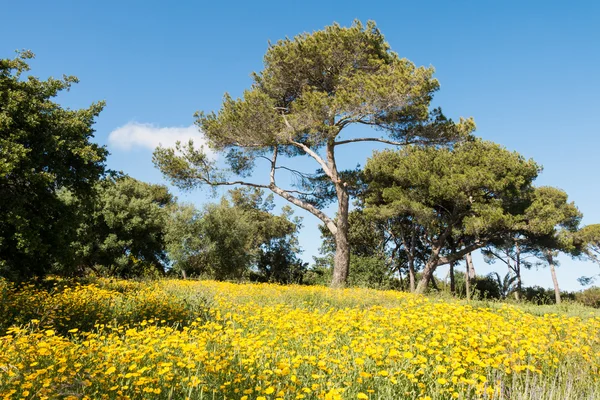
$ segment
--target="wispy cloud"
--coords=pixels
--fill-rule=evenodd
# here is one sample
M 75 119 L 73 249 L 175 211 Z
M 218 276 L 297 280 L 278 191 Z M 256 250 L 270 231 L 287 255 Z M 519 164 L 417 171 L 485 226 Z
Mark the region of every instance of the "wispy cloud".
M 136 148 L 145 148 L 153 150 L 160 145 L 167 147 L 174 147 L 177 141 L 186 142 L 192 139 L 197 149 L 200 145 L 205 145 L 205 150 L 208 151 L 206 139 L 196 126 L 192 125 L 188 127 L 159 127 L 152 124 L 134 122 L 130 122 L 110 132 L 108 140 L 110 145 L 122 150 L 130 150 Z

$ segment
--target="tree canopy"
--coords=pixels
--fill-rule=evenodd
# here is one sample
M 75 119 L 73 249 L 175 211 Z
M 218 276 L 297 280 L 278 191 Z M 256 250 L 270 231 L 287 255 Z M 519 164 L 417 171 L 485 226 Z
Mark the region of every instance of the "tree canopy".
M 582 228 L 578 232 L 575 237 L 576 243 L 583 251 L 589 258 L 598 263 L 600 263 L 600 224 L 594 224 L 592 225 L 588 225 Z
M 263 190 L 251 188 L 238 189 L 230 191 L 219 203 L 207 204 L 203 210 L 197 210 L 191 205 L 178 206 L 172 214 L 167 230 L 167 247 L 173 264 L 173 268 L 184 275 L 207 276 L 220 280 L 250 278 L 253 272 L 255 278 L 268 281 L 287 282 L 294 281 L 293 269 L 303 264 L 295 257 L 298 251 L 297 235 L 301 220 L 293 217 L 290 208 L 285 206 L 280 215 L 273 215 L 274 204 L 271 196 L 264 196 Z
M 227 168 L 217 168 L 217 163 L 209 158 L 203 148 L 197 148 L 191 143 L 179 144 L 174 148 L 158 148 L 154 155 L 155 163 L 174 185 L 188 189 L 203 185 L 246 185 L 270 190 L 321 219 L 336 238 L 336 253 L 332 285 L 341 286 L 346 282 L 349 264 L 348 227 L 348 213 L 351 184 L 338 168 L 336 154 L 341 146 L 359 142 L 380 142 L 400 146 L 414 144 L 441 145 L 461 140 L 474 130 L 473 120 L 462 120 L 457 124 L 444 116 L 440 109 L 431 109 L 430 104 L 434 93 L 440 86 L 433 76 L 433 68 L 418 67 L 394 53 L 373 21 L 363 25 L 357 21 L 349 28 L 335 24 L 320 31 L 301 34 L 291 39 L 287 38 L 270 45 L 264 57 L 264 70 L 253 75 L 254 84 L 237 99 L 226 94 L 219 112 L 197 113 L 197 124 L 206 136 L 210 147 L 226 157 Z M 326 182 L 338 203 L 338 211 L 335 217 L 328 215 L 319 208 L 322 191 L 304 190 L 314 182 Z M 304 155 L 313 159 L 318 170 L 315 174 L 294 170 L 281 164 L 286 158 Z M 347 127 L 354 124 L 369 126 L 382 132 L 384 136 L 341 137 Z M 302 190 L 281 185 L 276 176 L 281 169 L 289 170 L 303 181 Z M 266 162 L 270 170 L 268 182 L 247 180 L 258 160 Z
M 165 250 L 165 226 L 168 220 L 169 208 L 176 201 L 165 186 L 146 183 L 127 176 L 109 176 L 96 185 L 96 197 L 91 208 L 85 207 L 81 208 L 81 224 L 78 230 L 78 239 L 71 245 L 76 251 L 76 261 L 80 269 L 88 268 L 101 272 L 96 269 L 102 267 L 104 273 L 114 276 L 132 277 L 154 272 L 162 274 L 167 263 L 167 256 Z
M 408 228 L 413 227 L 413 231 L 419 234 L 418 239 L 427 250 L 427 261 L 417 291 L 424 292 L 437 266 L 456 261 L 498 237 L 504 232 L 512 230 L 521 219 L 529 203 L 529 195 L 533 190 L 532 183 L 539 171 L 539 166 L 534 162 L 491 142 L 474 140 L 456 145 L 453 149 L 412 146 L 398 151 L 385 151 L 377 153 L 368 161 L 365 170 L 365 180 L 369 185 L 366 196 L 366 210 L 380 218 L 403 217 Z
M 58 194 L 61 190 L 69 190 L 82 199 L 90 196 L 94 185 L 104 172 L 107 150 L 92 141 L 94 132 L 92 125 L 104 106 L 103 102 L 94 103 L 89 108 L 76 110 L 66 109 L 51 100 L 61 92 L 66 91 L 79 80 L 72 76 L 65 76 L 61 79 L 50 78 L 44 81 L 32 76 L 23 76 L 29 69 L 28 60 L 34 57 L 31 52 L 20 52 L 15 59 L 0 59 L 0 275 L 14 279 L 20 279 L 44 274 L 58 264 L 73 260 L 69 245 L 76 235 L 76 225 L 73 218 L 74 208 L 63 201 Z

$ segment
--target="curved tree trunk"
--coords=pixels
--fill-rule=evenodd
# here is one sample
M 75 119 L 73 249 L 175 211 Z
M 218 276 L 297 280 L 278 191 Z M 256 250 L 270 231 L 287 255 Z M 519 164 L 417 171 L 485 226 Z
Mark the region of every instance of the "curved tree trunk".
M 409 261 L 409 282 L 410 292 L 415 292 L 415 287 L 416 277 L 414 263 L 414 259 L 411 258 Z
M 440 251 L 447 238 L 450 233 L 450 229 L 447 229 L 437 240 L 435 245 L 432 246 L 432 250 L 428 260 L 423 270 L 422 277 L 418 284 L 415 292 L 421 294 L 426 292 L 430 282 L 433 280 L 433 275 L 438 265 Z
M 471 280 L 475 278 L 475 270 L 473 262 L 471 253 L 467 253 L 465 257 L 466 261 L 466 270 L 467 268 L 465 281 L 466 283 L 466 297 L 469 302 L 470 299 L 471 292 L 471 288 L 470 286 Z
M 453 262 L 451 262 L 449 267 L 450 285 L 450 292 L 454 295 L 456 290 L 455 283 L 455 263 Z
M 522 287 L 521 268 L 520 247 L 518 243 L 518 241 L 515 245 L 515 271 L 517 279 L 517 288 L 515 292 L 515 296 L 516 300 L 521 300 Z
M 430 259 L 424 267 L 422 277 L 417 286 L 415 292 L 421 294 L 426 292 L 430 282 L 433 277 L 433 274 L 435 270 L 437 262 L 437 257 L 435 257 L 435 260 Z
M 547 252 L 546 255 L 547 260 L 549 264 L 550 269 L 554 287 L 556 304 L 560 304 L 561 303 L 561 299 L 560 290 L 556 274 L 555 266 L 551 252 Z

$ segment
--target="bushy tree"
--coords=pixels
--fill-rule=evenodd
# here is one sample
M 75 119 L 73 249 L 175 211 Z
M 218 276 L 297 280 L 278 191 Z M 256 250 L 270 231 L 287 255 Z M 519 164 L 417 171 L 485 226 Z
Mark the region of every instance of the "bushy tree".
M 44 81 L 32 76 L 23 76 L 29 69 L 28 60 L 34 57 L 31 52 L 21 52 L 15 59 L 0 59 L 0 275 L 14 279 L 21 279 L 45 274 L 55 268 L 59 270 L 74 259 L 69 244 L 75 239 L 77 226 L 74 202 L 64 202 L 59 193 L 67 190 L 82 201 L 90 197 L 95 183 L 102 176 L 107 152 L 104 148 L 91 142 L 94 132 L 92 125 L 104 106 L 102 102 L 92 104 L 89 108 L 76 110 L 66 109 L 51 100 L 61 92 L 67 90 L 78 80 L 72 76 L 65 76 L 61 79 L 50 78 Z
M 227 94 L 218 113 L 198 113 L 196 122 L 207 137 L 210 147 L 223 155 L 227 163 L 227 169 L 219 169 L 202 148 L 196 148 L 192 143 L 180 144 L 174 149 L 158 148 L 154 155 L 155 164 L 178 187 L 189 189 L 202 185 L 245 185 L 269 190 L 318 217 L 327 227 L 335 238 L 336 250 L 332 286 L 343 286 L 347 280 L 350 257 L 348 238 L 349 223 L 348 218 L 350 196 L 352 192 L 352 174 L 339 170 L 336 156 L 349 144 L 363 142 L 379 142 L 401 146 L 415 143 L 441 145 L 459 140 L 472 132 L 475 124 L 469 119 L 456 124 L 446 118 L 439 109 L 431 110 L 430 103 L 440 84 L 433 77 L 433 68 L 416 67 L 413 63 L 393 53 L 374 23 L 370 22 L 365 26 L 356 21 L 350 28 L 342 27 L 336 24 L 310 34 L 306 33 L 270 45 L 264 58 L 264 70 L 253 75 L 254 83 L 240 98 L 234 99 Z M 295 170 L 281 163 L 295 156 L 305 156 L 312 159 L 318 169 L 316 174 Z M 342 137 L 352 125 L 370 126 L 382 132 L 384 136 Z M 268 182 L 246 180 L 259 160 L 265 162 L 269 169 Z M 290 189 L 280 184 L 276 175 L 284 169 L 300 179 L 300 188 Z M 335 217 L 324 212 L 321 207 L 329 199 L 337 201 L 338 209 Z
M 422 242 L 417 239 L 418 235 L 415 226 L 407 223 L 409 218 L 397 215 L 386 217 L 376 216 L 372 213 L 366 213 L 359 202 L 360 207 L 353 210 L 349 213 L 350 226 L 348 236 L 348 240 L 351 251 L 351 271 L 358 273 L 360 276 L 349 278 L 349 282 L 355 286 L 358 282 L 365 282 L 364 273 L 358 272 L 364 270 L 364 265 L 375 265 L 378 269 L 380 276 L 385 266 L 386 279 L 391 278 L 398 271 L 401 286 L 405 285 L 403 276 L 408 277 L 408 287 L 411 291 L 415 291 L 416 273 L 425 262 L 424 255 L 427 251 L 422 248 Z M 325 225 L 319 225 L 324 242 L 320 250 L 322 254 L 335 254 L 335 240 Z M 372 260 L 378 259 L 377 263 L 370 261 L 362 262 L 367 259 Z M 377 285 L 382 286 L 374 281 Z
M 588 259 L 600 265 L 600 224 L 594 224 L 585 226 L 575 233 L 573 238 L 574 244 L 583 257 Z M 583 276 L 578 279 L 581 284 L 585 286 L 594 282 L 599 274 L 592 276 Z
M 556 304 L 561 303 L 561 294 L 555 268 L 557 264 L 555 257 L 560 252 L 572 255 L 577 255 L 579 250 L 575 244 L 575 237 L 582 215 L 573 202 L 568 202 L 568 194 L 560 189 L 547 186 L 535 188 L 532 197 L 532 201 L 525 213 L 525 232 L 529 242 L 529 250 L 539 258 L 545 261 L 549 266 L 554 287 Z
M 379 218 L 404 217 L 408 225 L 412 224 L 419 235 L 418 239 L 428 251 L 422 277 L 417 287 L 416 292 L 425 292 L 437 266 L 460 260 L 467 254 L 482 247 L 505 232 L 510 231 L 521 218 L 528 204 L 533 182 L 540 168 L 534 162 L 493 143 L 475 140 L 457 145 L 454 149 L 438 148 L 409 147 L 398 151 L 385 151 L 377 153 L 368 161 L 365 170 L 365 179 L 369 186 L 366 197 L 366 210 Z
M 185 279 L 189 273 L 198 273 L 204 269 L 204 253 L 206 252 L 208 244 L 204 235 L 204 224 L 202 212 L 196 208 L 193 204 L 176 204 L 170 208 L 169 218 L 166 226 L 165 239 L 166 249 L 171 265 L 171 271 L 182 275 Z
M 169 213 L 168 208 L 174 203 L 174 199 L 165 186 L 145 183 L 127 176 L 109 176 L 96 186 L 96 197 L 91 211 L 85 208 L 80 211 L 85 213 L 78 231 L 79 239 L 71 245 L 76 251 L 78 266 L 82 269 L 87 268 L 111 275 L 126 276 L 137 276 L 147 273 L 163 273 L 167 260 L 165 249 L 165 237 L 167 221 Z
M 296 256 L 299 251 L 297 235 L 301 220 L 293 217 L 290 207 L 284 207 L 280 215 L 273 215 L 274 206 L 272 196 L 265 197 L 263 190 L 251 188 L 238 188 L 231 191 L 217 203 L 206 205 L 202 211 L 197 211 L 191 206 L 178 207 L 171 215 L 167 237 L 167 247 L 174 269 L 183 274 L 200 275 L 209 276 L 218 280 L 248 278 L 253 273 L 254 278 L 267 281 L 288 282 L 300 282 L 304 265 Z
M 588 225 L 580 229 L 575 235 L 574 239 L 576 244 L 588 258 L 599 264 L 600 264 L 600 224 L 594 224 L 592 225 Z

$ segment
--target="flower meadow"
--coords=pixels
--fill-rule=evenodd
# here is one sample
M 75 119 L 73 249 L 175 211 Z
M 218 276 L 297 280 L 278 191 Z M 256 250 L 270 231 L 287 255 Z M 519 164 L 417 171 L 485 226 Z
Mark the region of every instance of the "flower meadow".
M 399 292 L 352 288 L 335 290 L 323 287 L 171 280 L 143 282 L 98 279 L 88 284 L 54 279 L 19 287 L 0 281 L 0 399 L 242 399 L 246 400 L 313 399 L 600 399 L 600 317 L 594 315 L 534 314 L 516 306 L 478 302 L 470 304 Z

